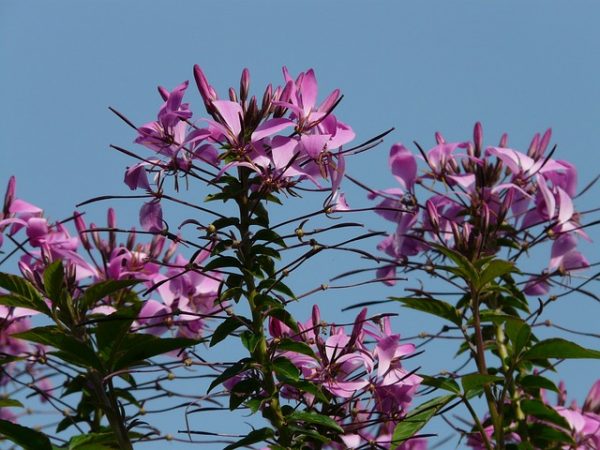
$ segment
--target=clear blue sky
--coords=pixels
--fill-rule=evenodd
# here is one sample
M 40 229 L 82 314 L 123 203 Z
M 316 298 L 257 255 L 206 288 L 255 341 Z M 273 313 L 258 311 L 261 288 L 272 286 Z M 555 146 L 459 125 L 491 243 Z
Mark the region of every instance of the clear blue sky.
M 10 175 L 17 175 L 19 196 L 43 207 L 52 218 L 68 216 L 76 203 L 97 195 L 129 193 L 122 181 L 123 169 L 131 161 L 107 148 L 110 143 L 131 146 L 132 132 L 106 109 L 112 104 L 139 124 L 153 119 L 160 102 L 155 88 L 158 83 L 170 87 L 192 77 L 192 65 L 198 62 L 220 92 L 237 85 L 242 67 L 250 68 L 255 88 L 281 80 L 280 67 L 286 64 L 293 73 L 314 66 L 323 94 L 338 86 L 346 94 L 337 116 L 354 127 L 360 141 L 394 125 L 397 129 L 382 147 L 348 163 L 350 174 L 380 189 L 394 184 L 386 169 L 387 150 L 392 142 L 417 140 L 429 147 L 437 129 L 451 140 L 469 139 L 474 121 L 482 120 L 487 143 L 495 143 L 502 132 L 508 131 L 514 148 L 526 147 L 533 133 L 552 126 L 559 157 L 573 161 L 580 170 L 581 186 L 600 172 L 599 132 L 600 128 L 600 3 L 593 1 L 566 2 L 558 0 L 506 1 L 308 1 L 300 2 L 264 1 L 38 1 L 4 0 L 0 2 L 0 184 L 4 184 Z M 572 296 L 552 308 L 551 317 L 567 327 L 598 332 L 598 305 L 588 299 Z M 599 362 L 569 364 L 563 373 L 571 395 L 581 401 L 600 371 Z M 401 292 L 401 288 L 376 290 L 322 296 L 325 311 L 337 315 L 342 305 Z M 422 321 L 423 317 L 403 312 L 395 323 L 404 336 L 438 327 Z M 452 368 L 450 359 L 431 348 L 418 361 L 425 368 Z M 121 224 L 136 224 L 136 207 L 118 207 Z M 600 260 L 600 235 L 595 231 L 595 243 L 585 248 L 589 260 Z M 598 206 L 600 186 L 577 205 L 582 209 Z M 366 205 L 362 192 L 349 187 L 350 203 Z M 312 271 L 308 283 L 320 284 L 319 270 Z M 190 102 L 200 111 L 200 100 L 192 88 Z M 203 426 L 222 427 L 222 419 L 213 418 Z M 388 225 L 372 219 L 368 225 L 380 229 Z M 321 264 L 339 264 L 332 255 Z M 174 431 L 179 426 L 177 418 L 171 418 Z

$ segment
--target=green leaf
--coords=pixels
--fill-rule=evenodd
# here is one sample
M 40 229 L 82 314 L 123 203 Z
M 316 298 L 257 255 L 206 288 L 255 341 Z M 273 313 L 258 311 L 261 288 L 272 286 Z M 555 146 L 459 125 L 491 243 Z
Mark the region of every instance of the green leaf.
M 265 427 L 263 428 L 251 431 L 248 435 L 235 443 L 227 446 L 222 450 L 232 450 L 237 448 L 249 446 L 256 443 L 264 441 L 273 437 L 273 430 Z
M 296 381 L 288 379 L 286 382 L 287 385 L 297 388 L 298 390 L 302 392 L 311 394 L 315 396 L 315 398 L 324 403 L 328 403 L 329 401 L 328 397 L 324 394 L 320 386 L 318 385 L 302 379 Z
M 526 399 L 521 401 L 521 408 L 524 413 L 535 418 L 555 424 L 567 430 L 570 429 L 569 422 L 556 411 L 539 400 L 532 400 Z
M 514 354 L 517 355 L 521 353 L 521 352 L 529 342 L 531 337 L 531 327 L 524 321 L 520 319 L 516 318 L 512 318 L 506 321 L 506 333 L 509 339 L 513 342 Z
M 82 296 L 78 299 L 78 303 L 80 311 L 86 311 L 89 309 L 94 307 L 99 301 L 120 291 L 132 287 L 141 282 L 138 280 L 105 280 L 91 285 L 86 288 Z
M 527 375 L 517 380 L 518 385 L 526 389 L 544 389 L 553 391 L 558 393 L 560 391 L 553 382 L 547 378 L 539 375 Z
M 542 341 L 541 341 L 528 350 L 523 354 L 523 358 L 527 360 L 546 359 L 554 358 L 555 359 L 600 359 L 600 351 L 585 348 L 566 340 L 558 338 L 554 338 Z
M 57 260 L 48 265 L 43 274 L 44 282 L 44 287 L 47 297 L 54 303 L 62 306 L 66 292 L 65 291 L 64 272 L 64 268 L 61 260 Z
M 11 306 L 29 308 L 49 316 L 51 313 L 42 296 L 39 292 L 30 282 L 23 278 L 18 276 L 4 273 L 0 273 L 0 287 L 5 289 L 13 295 L 6 296 L 0 296 L 0 304 Z
M 445 390 L 456 394 L 460 394 L 461 390 L 459 386 L 454 379 L 450 378 L 437 377 L 432 377 L 425 375 L 420 375 L 422 380 L 421 384 Z
M 458 252 L 438 244 L 433 244 L 433 247 L 438 251 L 455 263 L 459 271 L 457 274 L 467 281 L 474 285 L 478 285 L 479 278 L 478 273 L 476 269 L 471 262 L 465 256 Z
M 240 381 L 232 388 L 230 394 L 230 398 L 229 409 L 233 411 L 254 393 L 261 389 L 261 385 L 260 381 L 254 378 L 249 378 Z
M 284 382 L 288 380 L 298 381 L 300 376 L 300 372 L 298 368 L 288 359 L 284 357 L 277 357 L 273 362 L 273 367 L 276 374 L 279 379 Z
M 514 263 L 508 261 L 502 260 L 493 260 L 488 263 L 482 271 L 479 276 L 478 289 L 482 289 L 489 283 L 493 282 L 497 278 L 512 272 L 515 270 Z
M 24 406 L 20 401 L 8 398 L 4 398 L 0 399 L 0 408 L 5 407 L 24 407 Z
M 279 320 L 290 328 L 297 333 L 299 332 L 299 328 L 297 323 L 295 319 L 291 315 L 288 311 L 282 308 L 272 308 L 268 313 L 268 315 L 273 317 Z
M 35 430 L 12 423 L 12 422 L 0 419 L 0 434 L 9 440 L 20 446 L 25 450 L 52 450 L 52 446 L 49 439 L 42 433 Z
M 160 338 L 152 335 L 132 334 L 127 334 L 123 339 L 121 347 L 123 350 L 113 364 L 112 370 L 118 370 L 138 365 L 147 359 L 173 351 L 187 348 L 198 343 L 197 340 L 182 338 Z
M 303 422 L 306 424 L 313 424 L 322 427 L 328 428 L 336 431 L 342 433 L 344 431 L 336 421 L 328 416 L 316 413 L 304 411 L 296 411 L 287 416 L 287 422 Z
M 221 268 L 231 268 L 229 267 L 242 268 L 240 261 L 236 258 L 231 256 L 220 256 L 213 259 L 206 264 L 203 268 L 204 271 L 208 271 Z
M 465 393 L 482 389 L 485 385 L 502 382 L 503 378 L 494 375 L 473 373 L 461 377 L 461 382 L 463 389 Z
M 317 359 L 316 355 L 309 345 L 303 342 L 291 340 L 286 338 L 279 341 L 276 346 L 279 351 L 287 351 L 306 355 Z
M 535 423 L 528 426 L 528 435 L 532 438 L 535 448 L 557 448 L 556 444 L 561 443 L 570 444 L 566 447 L 569 448 L 574 443 L 573 438 L 567 433 L 558 429 L 555 427 L 540 423 Z M 561 445 L 559 448 L 563 448 Z
M 287 296 L 293 299 L 296 298 L 292 290 L 286 285 L 280 281 L 276 281 L 272 279 L 266 279 L 260 283 L 257 289 L 260 291 L 265 290 L 271 290 L 282 293 Z
M 449 304 L 443 301 L 434 299 L 426 298 L 398 297 L 390 297 L 390 299 L 403 303 L 405 307 L 424 312 L 443 318 L 459 326 L 461 323 L 461 318 L 456 308 Z
M 250 330 L 246 330 L 240 334 L 240 339 L 245 348 L 252 354 L 255 350 L 260 340 L 260 337 Z
M 106 361 L 110 361 L 113 355 L 115 355 L 120 351 L 123 339 L 130 329 L 132 324 L 139 316 L 139 312 L 143 304 L 139 303 L 128 308 L 122 308 L 107 316 L 100 318 L 96 327 L 95 332 L 96 339 L 100 356 Z
M 250 321 L 244 317 L 238 316 L 231 316 L 224 320 L 215 330 L 211 338 L 210 345 L 211 347 L 222 341 L 222 340 L 231 335 L 232 332 L 236 330 L 236 329 L 249 323 Z
M 217 386 L 227 380 L 243 372 L 248 369 L 250 364 L 252 360 L 249 358 L 244 358 L 226 369 L 212 381 L 207 391 L 209 393 Z
M 285 241 L 283 240 L 281 236 L 274 231 L 270 229 L 260 229 L 254 234 L 253 239 L 255 241 L 265 241 L 270 244 L 271 242 L 276 243 L 282 247 L 286 247 Z
M 56 354 L 66 361 L 86 368 L 90 368 L 102 369 L 102 364 L 91 347 L 66 334 L 55 326 L 47 326 L 30 329 L 30 330 L 12 335 L 13 337 L 37 343 L 51 346 L 59 350 Z
M 442 408 L 449 402 L 455 398 L 455 395 L 447 395 L 445 396 L 437 397 L 421 405 L 412 411 L 395 427 L 392 438 L 392 444 L 397 445 L 413 436 L 426 425 L 429 420 Z
M 68 450 L 97 450 L 118 449 L 118 444 L 115 436 L 113 432 L 103 432 L 101 433 L 89 433 L 85 435 L 74 436 L 69 442 Z

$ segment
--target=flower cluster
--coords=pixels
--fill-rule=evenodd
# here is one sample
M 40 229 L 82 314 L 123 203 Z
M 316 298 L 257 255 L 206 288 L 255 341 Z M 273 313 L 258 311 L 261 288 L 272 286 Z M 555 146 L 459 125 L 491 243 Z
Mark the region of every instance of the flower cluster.
M 62 260 L 72 293 L 83 292 L 89 284 L 109 280 L 137 280 L 143 282 L 148 289 L 155 287 L 160 296 L 160 301 L 150 298 L 144 302 L 137 325 L 155 334 L 162 334 L 171 326 L 176 327 L 176 334 L 188 337 L 200 337 L 206 325 L 206 318 L 221 310 L 224 306 L 215 305 L 222 276 L 214 272 L 202 272 L 201 263 L 211 254 L 207 248 L 197 252 L 192 261 L 177 253 L 178 247 L 177 236 L 167 247 L 167 238 L 163 235 L 153 235 L 150 241 L 144 243 L 136 242 L 139 234 L 134 228 L 128 231 L 118 229 L 115 212 L 112 208 L 107 211 L 107 228 L 100 228 L 93 223 L 87 225 L 82 215 L 76 212 L 73 217 L 77 234 L 72 236 L 64 223 L 50 223 L 41 209 L 15 197 L 15 179 L 11 178 L 6 196 L 4 217 L 0 223 L 0 231 L 5 230 L 11 238 L 23 231 L 29 248 L 22 255 L 18 263 L 22 275 L 36 286 L 43 290 L 43 272 L 55 260 Z M 107 315 L 116 311 L 119 306 L 112 297 L 106 297 L 90 309 L 89 313 Z M 34 313 L 17 307 L 13 312 L 6 310 L 12 320 Z M 121 231 L 126 235 L 125 242 L 118 242 L 118 236 Z
M 566 420 L 568 428 L 563 429 L 557 426 L 556 427 L 571 437 L 573 445 L 566 445 L 561 448 L 573 450 L 594 450 L 600 448 L 600 379 L 594 383 L 586 398 L 583 406 L 579 407 L 575 401 L 566 407 L 566 392 L 564 388 L 564 383 L 559 383 L 559 391 L 556 405 L 552 405 L 547 400 L 545 395 L 542 396 L 544 403 L 553 409 Z M 467 443 L 472 450 L 486 450 L 480 434 L 477 432 L 469 435 Z M 508 433 L 505 437 L 506 442 L 510 443 L 519 444 L 521 441 L 519 435 L 513 431 Z M 485 427 L 486 435 L 491 442 L 493 439 L 493 425 Z
M 390 263 L 378 271 L 378 277 L 393 285 L 397 266 L 407 263 L 409 257 L 428 253 L 432 242 L 457 251 L 470 259 L 498 254 L 502 247 L 511 249 L 514 257 L 547 239 L 552 239 L 551 259 L 545 272 L 530 279 L 524 291 L 531 296 L 548 293 L 552 275 L 563 275 L 589 266 L 589 262 L 577 248 L 578 238 L 589 240 L 580 223 L 581 215 L 574 210 L 573 199 L 576 194 L 577 173 L 573 165 L 566 161 L 552 159 L 552 152 L 547 152 L 551 134 L 550 129 L 541 136 L 536 133 L 526 154 L 508 147 L 506 134 L 502 138 L 500 144 L 494 147 L 483 148 L 481 125 L 476 124 L 473 141 L 449 143 L 436 133 L 437 145 L 428 151 L 420 150 L 425 166 L 423 173 L 418 173 L 417 157 L 400 143 L 391 148 L 389 162 L 392 172 L 400 187 L 370 193 L 370 199 L 380 199 L 375 212 L 396 224 L 396 231 L 379 244 L 378 248 L 390 257 Z
M 260 101 L 254 96 L 250 96 L 250 77 L 247 68 L 242 72 L 239 93 L 231 87 L 228 99 L 220 99 L 200 68 L 196 66 L 194 70 L 195 80 L 210 118 L 193 120 L 189 103 L 182 103 L 189 82 L 184 82 L 171 91 L 158 87 L 164 101 L 156 120 L 137 128 L 138 135 L 135 142 L 148 148 L 164 158 L 153 157 L 128 168 L 125 175 L 125 183 L 132 189 L 147 189 L 155 198 L 145 204 L 140 213 L 143 229 L 157 231 L 163 228 L 160 201 L 164 176 L 178 172 L 188 175 L 212 173 L 205 168 L 218 170 L 212 180 L 218 179 L 231 169 L 237 167 L 247 167 L 254 173 L 253 188 L 265 194 L 282 191 L 293 192 L 293 187 L 302 180 L 309 180 L 321 188 L 320 178 L 330 180 L 332 193 L 336 194 L 344 174 L 345 163 L 341 148 L 356 136 L 350 127 L 337 119 L 332 112 L 341 98 L 340 91 L 336 89 L 318 105 L 318 87 L 313 69 L 302 72 L 294 80 L 284 66 L 284 84 L 275 88 L 268 84 Z
M 343 327 L 321 321 L 319 309 L 315 304 L 310 320 L 299 325 L 299 332 L 294 331 L 278 319 L 271 318 L 269 326 L 271 337 L 270 346 L 275 349 L 282 340 L 305 344 L 312 351 L 276 350 L 274 358 L 285 358 L 293 363 L 303 379 L 322 388 L 331 399 L 328 409 L 329 415 L 345 430 L 341 437 L 344 445 L 332 443 L 330 448 L 359 448 L 371 444 L 379 448 L 403 449 L 425 449 L 426 443 L 421 439 L 412 439 L 400 445 L 392 443 L 392 434 L 396 425 L 406 417 L 410 403 L 422 379 L 414 373 L 404 368 L 402 362 L 415 352 L 415 345 L 401 343 L 399 334 L 392 333 L 389 317 L 368 318 L 366 308 L 358 314 L 350 331 Z M 299 402 L 312 409 L 317 402 L 314 394 L 283 383 L 281 387 L 282 395 L 290 401 Z

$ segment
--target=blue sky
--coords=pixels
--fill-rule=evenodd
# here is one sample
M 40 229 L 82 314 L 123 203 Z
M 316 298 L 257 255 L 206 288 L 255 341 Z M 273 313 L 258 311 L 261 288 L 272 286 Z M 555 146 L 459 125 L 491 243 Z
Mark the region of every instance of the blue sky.
M 482 121 L 487 144 L 494 144 L 505 130 L 513 147 L 526 148 L 533 133 L 553 127 L 558 157 L 572 161 L 580 170 L 581 187 L 600 172 L 599 126 L 600 120 L 600 30 L 597 25 L 600 3 L 593 1 L 564 2 L 559 0 L 505 1 L 307 1 L 303 2 L 259 1 L 28 1 L 3 0 L 0 4 L 0 156 L 0 184 L 16 174 L 19 196 L 43 207 L 52 218 L 63 218 L 72 212 L 75 204 L 97 195 L 129 193 L 122 181 L 123 170 L 132 161 L 108 148 L 109 143 L 132 147 L 133 134 L 107 108 L 111 104 L 139 124 L 153 119 L 160 102 L 155 87 L 160 84 L 171 88 L 192 76 L 192 65 L 198 62 L 221 93 L 237 84 L 242 67 L 249 67 L 257 91 L 268 82 L 280 83 L 282 64 L 294 72 L 315 67 L 322 95 L 339 86 L 345 96 L 337 116 L 355 129 L 360 142 L 392 126 L 397 128 L 384 145 L 348 163 L 351 175 L 379 189 L 394 185 L 386 165 L 389 143 L 418 141 L 426 147 L 433 145 L 433 132 L 440 131 L 450 140 L 468 139 L 475 121 Z M 554 306 L 550 317 L 571 328 L 597 332 L 598 305 L 589 299 L 572 296 Z M 570 363 L 560 375 L 566 379 L 570 394 L 581 401 L 600 370 L 599 362 Z M 314 297 L 333 316 L 347 303 L 401 293 L 379 288 L 368 291 Z M 396 323 L 403 336 L 437 327 L 424 322 L 422 317 L 402 311 Z M 121 224 L 136 225 L 137 205 L 126 203 L 117 207 Z M 307 284 L 321 284 L 319 267 L 340 264 L 335 256 L 327 257 L 309 272 Z M 437 369 L 452 362 L 442 362 L 433 348 L 420 358 L 419 364 Z M 597 206 L 600 186 L 577 203 L 580 210 Z M 592 232 L 596 242 L 585 249 L 590 260 L 600 260 L 599 234 Z M 350 203 L 366 206 L 365 194 L 349 186 Z M 199 96 L 190 88 L 192 105 L 200 110 Z M 369 226 L 380 229 L 388 225 L 369 217 Z M 100 216 L 101 207 L 90 209 L 90 217 Z

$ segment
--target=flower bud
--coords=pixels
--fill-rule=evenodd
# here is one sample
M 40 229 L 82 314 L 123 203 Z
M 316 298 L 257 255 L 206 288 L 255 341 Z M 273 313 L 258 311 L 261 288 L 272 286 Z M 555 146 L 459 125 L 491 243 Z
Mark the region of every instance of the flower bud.
M 592 387 L 589 392 L 585 400 L 583 407 L 583 411 L 592 413 L 596 414 L 600 414 L 600 380 L 597 380 Z
M 431 199 L 430 199 L 426 201 L 426 206 L 428 218 L 433 230 L 437 233 L 439 230 L 439 214 L 435 205 Z
M 264 93 L 263 95 L 261 109 L 260 113 L 261 115 L 261 119 L 263 119 L 267 117 L 270 111 L 271 107 L 271 103 L 273 96 L 272 86 L 270 83 L 266 88 Z
M 134 247 L 135 245 L 136 235 L 136 231 L 134 227 L 130 229 L 130 231 L 127 238 L 126 244 L 126 248 L 131 251 Z
M 228 92 L 229 94 L 230 101 L 237 103 L 238 101 L 236 92 L 233 87 L 230 87 Z
M 474 127 L 473 136 L 475 148 L 475 155 L 476 157 L 480 157 L 483 146 L 483 135 L 482 126 L 480 122 L 476 122 L 475 126 Z
M 438 145 L 444 144 L 446 142 L 444 138 L 440 132 L 435 132 L 435 138 Z
M 15 196 L 16 186 L 16 178 L 12 175 L 9 180 L 5 196 L 3 208 L 3 213 L 6 218 L 9 214 L 10 206 L 14 200 Z
M 503 133 L 500 139 L 499 144 L 498 146 L 502 148 L 507 148 L 508 144 L 508 135 L 507 133 Z
M 116 233 L 114 230 L 117 226 L 116 220 L 116 216 L 115 212 L 113 208 L 109 208 L 107 212 L 107 222 L 109 230 L 109 247 L 112 251 L 116 246 Z
M 240 98 L 242 102 L 245 102 L 248 97 L 249 90 L 250 86 L 250 74 L 248 69 L 244 68 L 242 72 L 240 83 Z
M 81 213 L 75 211 L 74 215 L 74 219 L 75 227 L 78 233 L 80 241 L 86 250 L 91 250 L 91 245 L 89 241 L 88 233 L 86 231 L 86 225 L 84 221 Z
M 529 146 L 527 153 L 527 155 L 535 159 L 536 159 L 536 155 L 538 154 L 540 137 L 539 133 L 536 133 L 533 138 Z

